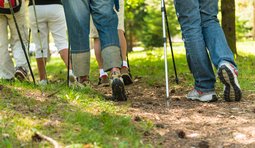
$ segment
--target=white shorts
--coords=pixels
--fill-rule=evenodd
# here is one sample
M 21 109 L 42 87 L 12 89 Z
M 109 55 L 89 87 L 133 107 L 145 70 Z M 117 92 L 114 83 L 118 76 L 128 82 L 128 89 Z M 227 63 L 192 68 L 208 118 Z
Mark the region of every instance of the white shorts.
M 116 11 L 118 18 L 118 30 L 121 30 L 125 32 L 124 23 L 124 0 L 119 0 L 120 8 L 118 13 L 114 8 L 115 12 Z M 93 22 L 92 17 L 90 17 L 90 37 L 93 38 L 97 38 L 99 37 L 98 32 Z
M 37 31 L 36 19 L 35 18 L 33 6 L 29 6 L 29 11 L 30 27 L 32 31 L 33 41 L 35 42 L 36 48 L 36 58 L 43 58 L 41 57 L 47 58 L 48 52 L 48 39 L 49 31 L 50 31 L 54 39 L 55 45 L 57 47 L 58 51 L 68 48 L 67 35 L 67 30 L 66 23 L 63 6 L 58 4 L 53 4 L 49 5 L 36 5 L 36 9 L 38 24 L 40 32 L 40 38 Z M 43 50 L 43 53 L 40 51 Z

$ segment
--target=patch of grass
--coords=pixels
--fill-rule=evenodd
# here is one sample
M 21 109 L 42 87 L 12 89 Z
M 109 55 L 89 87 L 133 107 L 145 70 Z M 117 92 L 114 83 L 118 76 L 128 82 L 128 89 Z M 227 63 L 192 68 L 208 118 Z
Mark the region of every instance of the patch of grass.
M 90 145 L 96 147 L 151 147 L 150 143 L 143 143 L 143 133 L 152 129 L 154 124 L 149 121 L 146 121 L 137 123 L 133 122 L 130 116 L 126 115 L 126 109 L 130 106 L 129 102 L 120 105 L 113 102 L 104 100 L 101 94 L 89 87 L 81 89 L 70 89 L 66 87 L 66 70 L 64 65 L 60 58 L 52 58 L 47 65 L 48 76 L 51 84 L 43 89 L 32 84 L 15 82 L 16 83 L 2 82 L 4 89 L 0 91 L 0 147 L 50 147 L 49 143 L 45 141 L 39 143 L 32 140 L 34 129 L 56 140 L 62 145 L 69 146 L 74 145 L 81 147 L 84 145 Z M 138 82 L 147 87 L 165 86 L 165 76 L 163 48 L 151 50 L 135 52 L 129 53 L 130 68 L 134 79 L 142 79 Z M 236 59 L 239 69 L 239 80 L 245 94 L 255 91 L 254 81 L 255 58 L 253 54 L 244 54 Z M 174 50 L 177 69 L 181 86 L 193 88 L 193 78 L 189 71 L 186 60 L 183 44 L 179 43 L 174 45 Z M 175 84 L 174 73 L 170 51 L 168 51 L 169 75 L 170 89 L 179 86 Z M 92 83 L 96 84 L 98 79 L 98 71 L 94 56 L 91 61 L 91 71 L 90 78 Z M 37 81 L 38 75 L 34 59 L 32 65 Z M 222 85 L 217 83 L 217 89 L 221 91 Z M 56 94 L 48 98 L 47 95 L 57 92 Z M 245 47 L 246 43 L 239 43 L 238 45 Z M 253 43 L 248 42 L 247 48 Z
M 79 90 L 62 87 L 60 92 L 54 97 L 50 98 L 42 97 L 41 94 L 40 89 L 27 84 L 16 83 L 11 86 L 7 83 L 3 82 L 5 86 L 1 93 L 0 102 L 0 137 L 1 147 L 37 146 L 50 146 L 47 142 L 36 143 L 30 140 L 33 135 L 33 128 L 49 136 L 58 141 L 63 145 L 80 144 L 89 144 L 96 145 L 100 147 L 128 147 L 132 146 L 137 147 L 143 147 L 147 145 L 142 143 L 141 134 L 138 129 L 138 126 L 134 124 L 129 116 L 121 115 L 125 113 L 121 106 L 116 106 L 114 102 L 105 101 L 102 96 L 90 88 Z M 55 85 L 53 84 L 45 89 L 45 94 Z M 59 89 L 57 84 L 54 89 Z M 3 135 L 8 135 L 7 137 L 3 137 Z M 28 89 L 31 93 L 27 93 Z

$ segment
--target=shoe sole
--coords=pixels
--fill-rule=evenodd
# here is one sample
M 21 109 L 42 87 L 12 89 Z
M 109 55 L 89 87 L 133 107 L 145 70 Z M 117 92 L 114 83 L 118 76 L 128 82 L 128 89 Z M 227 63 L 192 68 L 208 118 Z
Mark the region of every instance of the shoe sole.
M 19 71 L 18 69 L 15 74 L 15 77 L 20 81 L 28 81 L 27 77 L 22 73 L 24 72 Z
M 126 96 L 123 82 L 119 79 L 114 79 L 112 83 L 112 92 L 113 100 L 116 101 L 127 101 L 127 96 Z
M 133 81 L 131 77 L 127 74 L 122 74 L 122 77 L 125 85 L 129 85 L 133 83 Z
M 213 94 L 212 99 L 208 100 L 203 100 L 200 98 L 187 98 L 187 99 L 195 101 L 206 102 L 216 102 L 218 99 L 216 95 L 214 95 Z
M 227 66 L 223 65 L 222 68 L 221 66 L 218 72 L 218 75 L 221 82 L 225 85 L 224 96 L 225 101 L 229 101 L 228 102 L 232 101 L 231 98 L 235 98 L 235 101 L 240 101 L 242 96 L 242 94 L 241 90 L 235 82 L 233 73 L 231 71 Z M 232 87 L 234 91 L 231 91 L 231 87 Z

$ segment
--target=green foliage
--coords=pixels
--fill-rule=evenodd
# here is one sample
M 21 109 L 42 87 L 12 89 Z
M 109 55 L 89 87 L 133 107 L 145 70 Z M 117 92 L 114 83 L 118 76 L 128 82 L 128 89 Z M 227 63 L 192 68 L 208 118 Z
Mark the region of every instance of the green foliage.
M 125 24 L 126 36 L 128 43 L 128 48 L 132 48 L 133 47 L 133 43 L 137 38 L 141 31 L 145 22 L 144 21 L 144 16 L 147 15 L 146 9 L 146 5 L 145 0 L 126 0 L 125 7 Z
M 160 1 L 156 0 L 145 1 L 143 0 L 136 1 L 134 0 L 127 0 L 126 3 L 126 12 L 125 10 L 126 16 L 125 14 L 126 20 L 127 40 L 131 40 L 134 42 L 142 42 L 142 44 L 146 47 L 161 47 L 163 44 L 163 39 L 162 32 L 163 34 L 162 25 L 162 20 L 161 5 Z M 166 1 L 166 6 L 170 30 L 171 32 L 171 36 L 173 36 L 177 34 L 179 30 L 178 23 L 176 18 L 175 11 L 173 5 L 173 1 Z
M 238 40 L 242 40 L 248 38 L 248 35 L 251 34 L 252 28 L 251 26 L 250 28 L 249 24 L 248 26 L 249 20 L 243 20 L 239 18 L 238 18 L 236 22 L 236 36 Z

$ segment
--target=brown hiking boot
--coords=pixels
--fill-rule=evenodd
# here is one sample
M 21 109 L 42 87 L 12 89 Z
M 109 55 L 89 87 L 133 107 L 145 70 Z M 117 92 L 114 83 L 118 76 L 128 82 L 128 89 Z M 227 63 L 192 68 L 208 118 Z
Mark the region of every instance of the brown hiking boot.
M 91 86 L 89 79 L 89 77 L 88 76 L 84 76 L 81 78 L 82 77 L 78 77 L 76 82 L 75 85 L 76 86 L 82 88 L 89 86 Z
M 98 85 L 101 86 L 106 87 L 110 85 L 109 79 L 107 75 L 102 75 L 104 76 L 99 77 L 99 80 Z
M 133 83 L 133 81 L 130 73 L 128 67 L 122 66 L 121 69 L 121 75 L 123 79 L 125 85 L 129 85 Z
M 17 67 L 16 69 L 15 76 L 18 80 L 22 82 L 23 81 L 29 81 L 27 70 L 23 67 Z
M 111 81 L 112 93 L 113 101 L 127 101 L 127 97 L 125 92 L 123 80 L 121 76 L 120 72 L 115 71 L 115 73 L 114 71 L 111 75 Z

